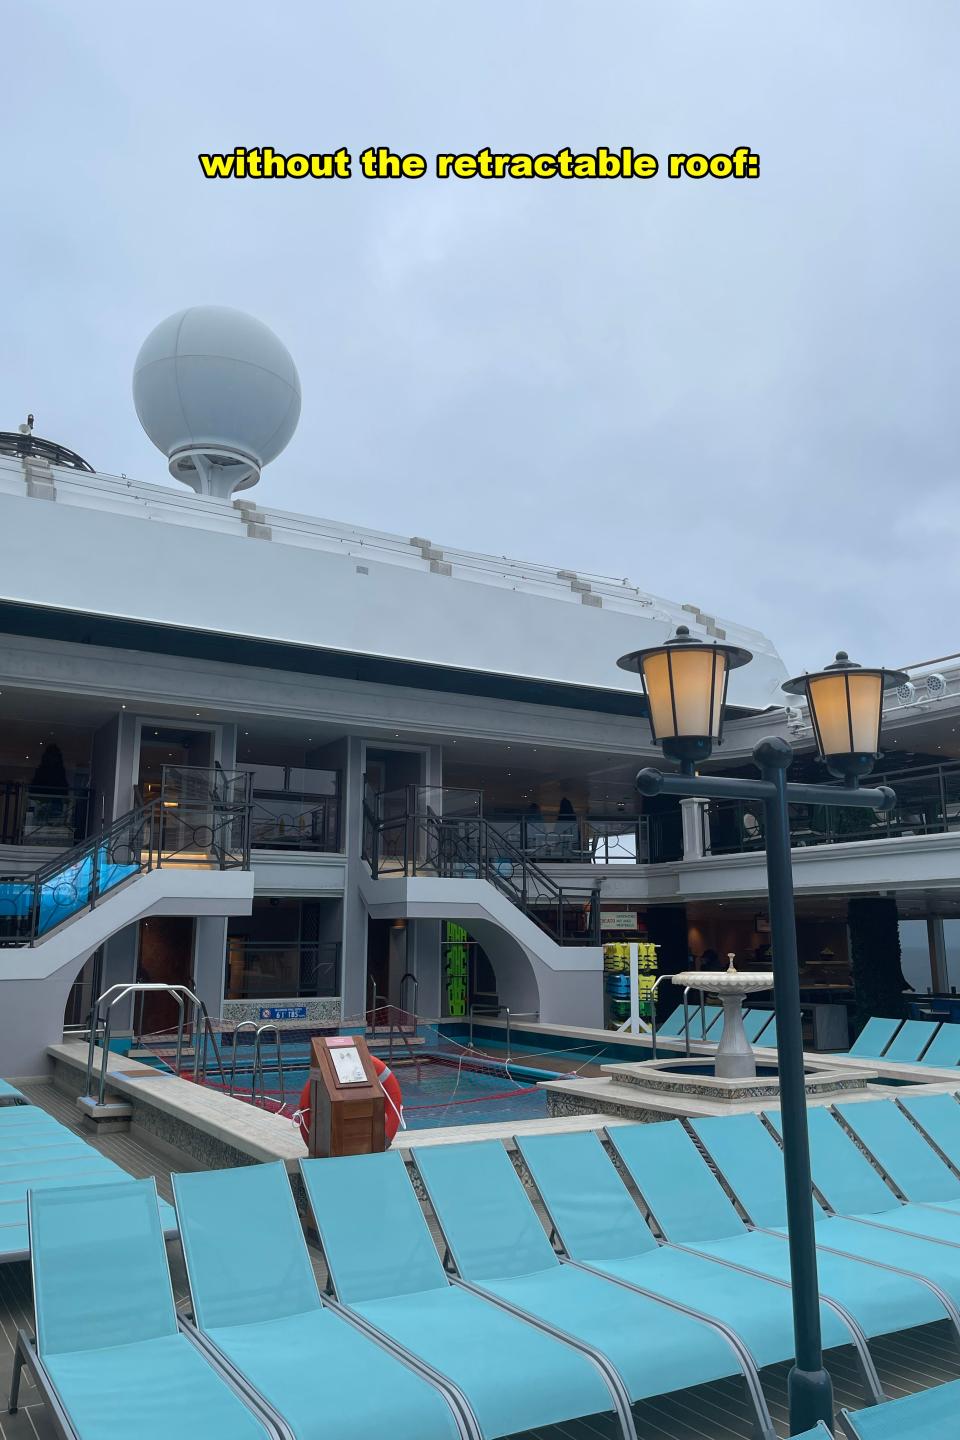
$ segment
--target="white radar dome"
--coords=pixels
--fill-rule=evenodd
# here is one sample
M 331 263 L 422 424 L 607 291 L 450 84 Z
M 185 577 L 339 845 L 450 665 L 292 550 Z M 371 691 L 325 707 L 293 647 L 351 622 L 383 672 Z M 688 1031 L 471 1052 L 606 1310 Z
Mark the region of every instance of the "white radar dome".
M 149 438 L 168 457 L 170 474 L 201 494 L 223 498 L 257 483 L 262 468 L 282 452 L 296 429 L 301 407 L 301 390 L 297 370 L 289 351 L 266 325 L 242 311 L 216 305 L 186 308 L 162 321 L 144 341 L 134 365 L 133 396 L 138 417 Z

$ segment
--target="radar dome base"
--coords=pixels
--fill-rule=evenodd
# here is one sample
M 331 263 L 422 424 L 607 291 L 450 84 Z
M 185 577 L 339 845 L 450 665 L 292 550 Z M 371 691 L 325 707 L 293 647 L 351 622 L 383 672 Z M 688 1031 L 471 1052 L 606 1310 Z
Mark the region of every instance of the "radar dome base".
M 177 452 L 169 458 L 169 472 L 173 478 L 189 486 L 199 495 L 217 499 L 227 500 L 236 492 L 250 488 L 260 480 L 261 469 L 250 457 L 234 451 L 201 447 L 190 447 Z

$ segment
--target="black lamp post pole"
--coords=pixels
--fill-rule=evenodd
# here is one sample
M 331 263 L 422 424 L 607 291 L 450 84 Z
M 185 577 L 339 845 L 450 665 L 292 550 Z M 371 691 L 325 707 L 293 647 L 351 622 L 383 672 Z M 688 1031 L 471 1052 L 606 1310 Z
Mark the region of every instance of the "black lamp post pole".
M 823 1367 L 813 1201 L 806 1112 L 805 1074 L 788 806 L 792 802 L 888 810 L 895 804 L 895 793 L 886 786 L 870 789 L 786 783 L 786 772 L 794 756 L 788 743 L 777 737 L 761 741 L 752 754 L 762 776 L 757 780 L 690 775 L 688 765 L 681 774 L 667 774 L 651 768 L 640 771 L 635 782 L 640 793 L 763 801 L 765 808 L 765 834 L 784 1159 L 796 1359 L 788 1380 L 790 1431 L 795 1435 L 814 1428 L 818 1420 L 833 1428 L 833 1383 Z
M 796 1434 L 813 1428 L 819 1419 L 832 1426 L 834 1413 L 832 1380 L 823 1366 L 815 1230 L 806 1107 L 804 1055 L 786 771 L 794 756 L 784 740 L 761 742 L 754 754 L 764 780 L 771 784 L 775 792 L 765 803 L 765 834 L 770 927 L 773 962 L 781 1117 L 796 1359 L 788 1378 L 788 1398 L 791 1429 Z

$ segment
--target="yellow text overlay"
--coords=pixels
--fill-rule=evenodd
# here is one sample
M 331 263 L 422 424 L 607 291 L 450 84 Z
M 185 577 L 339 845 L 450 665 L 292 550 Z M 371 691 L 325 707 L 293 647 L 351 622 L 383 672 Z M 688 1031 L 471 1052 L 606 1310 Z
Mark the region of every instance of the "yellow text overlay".
M 576 152 L 566 148 L 547 153 L 502 153 L 483 148 L 474 152 L 439 152 L 430 158 L 415 152 L 398 153 L 385 146 L 368 146 L 355 158 L 345 146 L 334 151 L 284 154 L 270 147 L 237 147 L 226 153 L 200 153 L 197 158 L 204 178 L 218 180 L 277 179 L 283 180 L 368 178 L 385 180 L 422 179 L 429 173 L 439 180 L 612 180 L 652 179 L 662 172 L 669 179 L 751 179 L 759 177 L 760 156 L 744 145 L 728 153 L 669 153 L 664 166 L 655 155 L 626 146 L 615 149 L 601 146 L 592 151 Z

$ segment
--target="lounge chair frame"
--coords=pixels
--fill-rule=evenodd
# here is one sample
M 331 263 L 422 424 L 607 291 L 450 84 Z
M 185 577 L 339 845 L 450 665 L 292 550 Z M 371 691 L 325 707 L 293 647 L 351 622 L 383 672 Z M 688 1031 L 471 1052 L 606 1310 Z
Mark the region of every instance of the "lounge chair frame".
M 820 1301 L 832 1311 L 847 1329 L 851 1343 L 859 1359 L 865 1383 L 874 1403 L 881 1403 L 886 1397 L 870 1351 L 866 1335 L 857 1321 L 844 1305 L 832 1297 L 818 1291 Z M 663 1239 L 662 1244 L 667 1248 L 708 1260 L 740 1273 L 764 1280 L 789 1292 L 792 1288 L 789 1282 L 722 1257 L 697 1250 L 695 1247 Z M 639 1183 L 631 1175 L 631 1181 L 635 1184 L 647 1216 L 652 1218 L 663 1236 L 665 1232 Z M 758 1233 L 778 1235 L 776 1231 L 754 1226 Z M 613 1143 L 606 1131 L 608 1142 Z
M 717 1319 L 688 1306 L 581 1261 L 575 1260 L 567 1255 L 557 1223 L 546 1198 L 536 1184 L 534 1176 L 528 1169 L 529 1178 L 541 1201 L 550 1224 L 550 1238 L 557 1248 L 562 1263 L 595 1276 L 700 1322 L 719 1333 L 731 1348 L 740 1367 L 750 1402 L 754 1410 L 754 1429 L 760 1440 L 777 1440 L 777 1436 L 762 1387 L 758 1368 L 748 1348 L 733 1329 Z M 518 1144 L 519 1153 L 523 1156 L 522 1148 Z
M 611 1410 L 616 1417 L 625 1440 L 639 1440 L 635 1427 L 630 1400 L 623 1381 L 609 1361 L 591 1346 L 473 1285 L 450 1273 L 445 1262 L 449 1283 L 472 1294 L 484 1302 L 504 1311 L 531 1328 L 537 1329 L 584 1356 L 599 1373 L 611 1399 Z M 326 1303 L 332 1303 L 338 1313 L 349 1314 L 362 1330 L 386 1344 L 388 1348 L 397 1346 L 397 1342 L 366 1320 L 352 1314 L 338 1299 L 332 1268 L 328 1266 L 331 1297 Z M 308 1186 L 303 1184 L 308 1207 L 317 1235 L 321 1236 Z M 481 1440 L 479 1426 L 465 1397 L 461 1397 L 469 1412 Z M 444 1376 L 444 1386 L 459 1392 Z M 444 1235 L 444 1244 L 449 1256 L 449 1249 Z M 408 1172 L 407 1181 L 413 1185 Z M 406 1354 L 397 1347 L 399 1354 Z
M 917 1272 L 882 1261 L 848 1252 L 817 1239 L 816 1248 L 828 1253 L 910 1279 L 927 1288 L 944 1308 L 946 1315 L 953 1327 L 958 1344 L 960 1344 L 960 1310 L 949 1294 L 930 1278 Z M 761 1234 L 773 1235 L 786 1243 L 786 1235 L 773 1228 L 754 1224 L 746 1207 L 715 1158 L 711 1156 L 711 1162 L 716 1166 L 717 1174 L 729 1194 L 734 1197 L 746 1216 L 752 1229 Z M 829 1216 L 837 1214 L 826 1203 L 818 1190 L 818 1195 L 824 1204 L 825 1214 Z M 909 1233 L 877 1224 L 874 1228 L 883 1229 L 899 1234 Z M 779 1144 L 779 1133 L 773 1132 Z
M 462 1440 L 483 1440 L 479 1425 L 466 1398 L 454 1383 L 421 1360 L 405 1350 L 394 1340 L 378 1331 L 353 1312 L 329 1295 L 322 1295 L 321 1305 L 337 1315 L 366 1338 L 404 1365 L 441 1394 L 452 1414 Z M 285 1419 L 206 1333 L 196 1324 L 189 1261 L 184 1248 L 184 1264 L 191 1305 L 191 1316 L 178 1315 L 181 1328 L 217 1369 L 226 1375 L 267 1414 L 283 1440 L 298 1440 Z M 179 1224 L 180 1215 L 176 1189 L 174 1187 L 173 1200 Z M 302 1243 L 309 1245 L 304 1234 Z
M 451 1410 L 462 1440 L 484 1440 L 468 1401 L 451 1381 L 405 1350 L 389 1337 L 380 1332 L 335 1300 L 324 1296 L 323 1304 L 370 1340 L 402 1363 L 440 1392 Z M 195 1320 L 181 1316 L 181 1328 L 216 1366 L 227 1374 L 246 1392 L 268 1413 L 282 1440 L 298 1440 L 282 1416 L 203 1331 L 196 1326 Z
M 43 1398 L 59 1440 L 82 1440 L 71 1421 L 36 1347 L 36 1339 L 23 1329 L 19 1329 L 17 1338 L 7 1413 L 16 1414 L 19 1407 L 19 1392 L 23 1368 L 26 1366 Z M 167 1264 L 166 1273 L 179 1331 L 203 1356 L 227 1387 L 250 1409 L 272 1440 L 296 1440 L 292 1433 L 253 1388 L 224 1364 L 219 1356 L 210 1352 L 205 1345 L 197 1343 L 197 1333 L 176 1310 L 172 1279 Z M 37 1295 L 34 1257 L 31 1250 L 29 1258 L 32 1295 Z M 32 1224 L 32 1192 L 27 1193 L 28 1225 Z

